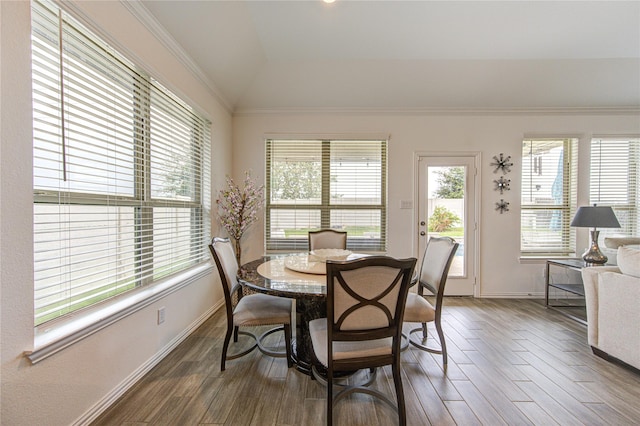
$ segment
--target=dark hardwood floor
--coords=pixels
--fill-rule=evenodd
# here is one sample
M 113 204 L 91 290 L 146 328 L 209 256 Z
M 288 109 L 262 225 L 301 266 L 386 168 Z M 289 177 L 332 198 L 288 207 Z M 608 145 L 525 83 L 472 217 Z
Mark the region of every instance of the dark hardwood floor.
M 443 370 L 441 357 L 411 348 L 403 353 L 403 380 L 409 425 L 640 425 L 640 375 L 594 356 L 586 341 L 586 327 L 543 306 L 538 300 L 446 298 L 443 314 L 449 352 L 448 370 Z M 228 363 L 224 373 L 219 370 L 221 346 L 225 327 L 223 312 L 219 311 L 160 363 L 96 421 L 93 425 L 325 425 L 325 390 L 315 381 L 293 368 L 287 369 L 285 360 L 263 356 L 258 352 Z M 396 425 L 397 417 L 392 409 L 366 395 L 352 395 L 336 406 L 334 417 L 336 425 Z M 376 386 L 393 395 L 391 371 L 385 367 L 378 376 Z

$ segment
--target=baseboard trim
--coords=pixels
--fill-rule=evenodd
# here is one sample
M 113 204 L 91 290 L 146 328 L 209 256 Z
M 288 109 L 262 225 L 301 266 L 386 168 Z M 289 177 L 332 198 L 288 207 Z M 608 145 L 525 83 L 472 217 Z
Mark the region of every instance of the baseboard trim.
M 94 421 L 133 386 L 146 374 L 161 361 L 212 315 L 225 304 L 223 303 L 218 303 L 206 311 L 183 331 L 174 337 L 171 341 L 124 380 L 115 388 L 106 395 L 74 422 L 71 424 L 74 426 L 82 426 L 89 425 Z
M 597 356 L 607 361 L 621 366 L 625 368 L 630 370 L 636 374 L 640 375 L 640 369 L 637 368 L 617 358 L 612 356 L 598 348 L 591 346 L 592 352 Z
M 519 292 L 507 292 L 485 293 L 481 292 L 480 296 L 476 296 L 476 298 L 484 298 L 488 299 L 492 298 L 509 299 L 544 299 L 544 292 L 529 292 L 525 293 Z

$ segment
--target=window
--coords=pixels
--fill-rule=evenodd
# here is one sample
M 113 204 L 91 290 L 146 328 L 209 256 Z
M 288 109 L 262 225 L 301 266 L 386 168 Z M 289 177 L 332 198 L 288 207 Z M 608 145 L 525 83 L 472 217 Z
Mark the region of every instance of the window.
M 612 207 L 622 228 L 605 228 L 599 229 L 603 236 L 608 235 L 636 236 L 640 234 L 640 228 L 638 212 L 640 195 L 640 138 L 594 138 L 591 142 L 590 189 L 590 203 Z
M 524 140 L 522 155 L 521 222 L 521 255 L 567 255 L 575 252 L 574 231 L 569 225 L 576 205 L 576 179 L 577 139 L 562 139 L 546 139 Z
M 159 280 L 208 259 L 210 193 L 209 158 L 210 123 L 143 71 L 51 3 L 32 2 L 32 48 L 34 136 L 34 189 L 35 325 L 40 324 Z
M 386 179 L 387 173 L 386 152 L 387 140 L 266 140 L 266 218 L 265 241 L 267 250 L 308 250 L 308 231 L 326 228 L 348 231 L 347 247 L 351 250 L 366 251 L 386 251 Z

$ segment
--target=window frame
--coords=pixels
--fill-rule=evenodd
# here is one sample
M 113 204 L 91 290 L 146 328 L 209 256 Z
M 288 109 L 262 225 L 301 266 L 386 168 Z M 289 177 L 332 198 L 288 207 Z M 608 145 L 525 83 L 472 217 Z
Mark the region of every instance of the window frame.
M 599 228 L 601 237 L 616 236 L 634 237 L 640 233 L 640 216 L 638 212 L 640 204 L 640 135 L 593 135 L 589 143 L 590 160 L 589 201 L 590 205 L 611 206 L 621 225 L 621 228 Z M 622 197 L 615 191 L 619 188 L 625 188 L 625 193 Z M 609 157 L 603 165 L 603 152 Z M 609 148 L 603 151 L 603 144 L 610 143 Z M 620 165 L 617 160 L 627 162 Z
M 49 345 L 62 346 L 98 329 L 179 289 L 211 270 L 207 245 L 210 237 L 211 181 L 210 176 L 211 122 L 204 115 L 183 101 L 137 65 L 127 59 L 97 33 L 86 27 L 65 10 L 48 1 L 32 1 L 32 20 L 40 19 L 43 25 L 58 25 L 60 58 L 57 64 L 53 55 L 50 63 L 62 69 L 66 63 L 62 58 L 67 53 L 61 34 L 70 30 L 97 46 L 100 52 L 110 52 L 104 55 L 123 67 L 133 83 L 131 94 L 134 106 L 130 124 L 135 134 L 125 147 L 131 146 L 128 159 L 135 169 L 132 173 L 131 194 L 78 190 L 70 184 L 66 189 L 60 183 L 57 189 L 37 184 L 35 176 L 33 185 L 34 219 L 34 253 L 38 241 L 37 206 L 65 206 L 71 210 L 74 206 L 129 208 L 133 209 L 135 236 L 129 236 L 127 241 L 135 241 L 135 254 L 129 256 L 129 263 L 135 264 L 133 287 L 99 301 L 43 319 L 38 317 L 37 305 L 38 279 L 34 278 L 34 325 L 36 333 L 36 348 Z M 158 159 L 154 160 L 152 152 L 169 155 L 167 149 L 182 142 L 187 153 L 189 196 L 179 196 L 178 190 L 172 195 L 153 195 L 152 169 L 161 167 Z M 183 257 L 158 253 L 161 264 L 154 257 L 154 239 L 164 242 L 160 248 L 172 245 L 170 237 L 155 235 L 154 213 L 160 213 L 169 209 L 169 217 L 188 222 L 190 230 L 182 249 Z M 65 81 L 60 70 L 59 99 L 50 102 L 59 106 L 57 113 L 50 116 L 58 133 L 52 134 L 53 145 L 59 144 L 63 154 L 51 163 L 62 165 L 58 173 L 46 179 L 53 182 L 67 180 L 65 120 Z M 172 121 L 190 123 L 187 127 L 188 139 L 178 143 L 170 136 L 153 136 L 153 127 L 155 113 L 156 129 L 162 127 L 157 123 L 167 115 Z M 43 41 L 42 46 L 53 45 L 53 39 L 46 40 L 48 34 L 38 32 L 39 25 L 32 25 L 33 42 Z M 40 113 L 34 112 L 34 157 L 37 150 L 35 138 L 44 132 L 36 129 L 36 118 Z M 35 100 L 38 85 L 34 84 L 34 108 L 45 108 Z M 45 70 L 33 61 L 34 75 Z M 50 24 L 53 20 L 47 21 L 45 15 L 57 19 L 59 24 Z M 89 76 L 71 67 L 85 80 Z M 175 225 L 169 224 L 166 229 L 175 233 Z M 60 349 L 45 350 L 45 356 Z M 107 279 L 116 280 L 117 274 L 109 275 Z M 97 160 L 105 161 L 100 154 L 95 154 Z M 32 361 L 39 359 L 43 355 L 34 355 Z M 38 167 L 34 160 L 34 177 Z M 108 93 L 99 93 L 104 98 L 108 98 Z M 100 179 L 100 173 L 96 172 L 93 176 Z M 116 111 L 112 106 L 110 112 L 115 115 Z M 46 77 L 41 74 L 40 79 L 44 82 Z M 39 260 L 36 254 L 36 271 Z
M 533 171 L 534 167 L 525 168 L 526 159 L 522 151 L 521 156 L 522 167 L 521 174 L 520 219 L 520 257 L 565 257 L 575 255 L 575 229 L 569 226 L 576 209 L 577 197 L 578 137 L 558 136 L 560 137 L 525 137 L 521 143 L 536 143 L 543 144 L 553 142 L 562 142 L 563 150 L 563 163 L 562 202 L 558 204 L 544 204 L 524 203 L 524 192 L 531 192 L 532 188 L 526 188 L 525 171 L 529 170 Z M 559 247 L 541 245 L 536 249 L 526 248 L 524 244 L 524 223 L 531 212 L 559 212 L 561 219 L 560 243 Z M 531 185 L 534 180 L 530 180 Z
M 298 138 L 289 136 L 265 137 L 265 222 L 264 235 L 265 253 L 271 253 L 301 251 L 308 251 L 308 240 L 306 236 L 299 238 L 283 238 L 271 237 L 271 211 L 296 209 L 292 205 L 273 203 L 271 197 L 272 186 L 271 182 L 272 144 L 280 142 L 287 144 L 293 141 L 304 143 L 319 142 L 321 146 L 321 179 L 320 203 L 306 204 L 297 208 L 316 211 L 320 214 L 320 226 L 309 230 L 314 230 L 331 228 L 331 213 L 338 211 L 373 210 L 378 211 L 380 215 L 380 239 L 371 239 L 370 244 L 360 242 L 354 237 L 347 237 L 347 248 L 354 251 L 376 253 L 387 252 L 387 213 L 388 209 L 387 194 L 388 170 L 388 137 L 372 136 L 354 137 L 353 135 L 346 137 L 333 135 L 327 136 Z M 380 143 L 381 166 L 380 175 L 380 203 L 374 204 L 331 204 L 331 144 L 339 144 L 343 142 L 347 145 L 355 141 Z

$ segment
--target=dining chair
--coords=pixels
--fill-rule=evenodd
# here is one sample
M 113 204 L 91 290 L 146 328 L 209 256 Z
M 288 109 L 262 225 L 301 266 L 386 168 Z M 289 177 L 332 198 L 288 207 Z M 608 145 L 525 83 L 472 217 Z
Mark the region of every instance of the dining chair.
M 397 410 L 400 425 L 406 425 L 406 414 L 400 368 L 400 358 L 402 335 L 402 318 L 414 268 L 417 260 L 413 258 L 399 260 L 386 256 L 373 256 L 349 261 L 327 261 L 327 318 L 313 319 L 309 324 L 314 360 L 312 367 L 312 377 L 327 386 L 327 408 L 326 415 L 327 425 L 333 425 L 333 406 L 341 399 L 354 392 L 362 392 L 378 398 Z M 369 387 L 375 380 L 377 368 L 391 364 L 396 397 L 395 403 L 385 394 Z M 369 378 L 363 383 L 348 384 L 337 376 L 361 369 L 369 369 Z M 334 385 L 342 388 L 334 395 Z
M 309 231 L 308 233 L 309 251 L 320 249 L 346 249 L 347 245 L 347 231 L 339 231 L 331 229 L 323 229 L 316 231 Z
M 444 292 L 449 270 L 456 251 L 459 245 L 455 240 L 449 237 L 431 237 L 428 242 L 422 260 L 417 280 L 418 284 L 417 293 L 412 292 L 408 294 L 404 316 L 404 322 L 411 323 L 421 323 L 421 327 L 411 329 L 407 338 L 407 344 L 403 346 L 403 351 L 410 344 L 422 350 L 443 355 L 443 364 L 446 366 L 448 360 L 446 347 L 446 343 L 441 321 Z M 439 339 L 440 349 L 427 346 L 428 330 L 426 325 L 430 322 L 434 322 Z M 435 307 L 424 297 L 425 289 L 435 296 Z M 422 340 L 418 341 L 412 339 L 412 335 L 422 330 Z
M 290 299 L 259 293 L 246 294 L 237 279 L 238 266 L 231 242 L 228 238 L 214 237 L 209 247 L 216 264 L 219 273 L 225 299 L 227 322 L 227 329 L 222 350 L 221 363 L 221 371 L 225 370 L 226 361 L 236 359 L 248 354 L 257 348 L 264 354 L 275 357 L 286 357 L 288 367 L 292 367 L 291 346 L 291 327 L 292 303 Z M 285 352 L 274 351 L 264 346 L 263 341 L 268 335 L 284 330 L 285 344 Z M 234 342 L 238 342 L 238 335 L 243 335 L 251 337 L 255 342 L 252 346 L 240 352 L 229 355 L 227 354 L 232 333 L 234 338 Z M 277 326 L 266 331 L 259 336 L 250 332 L 238 329 L 242 327 L 271 326 Z

